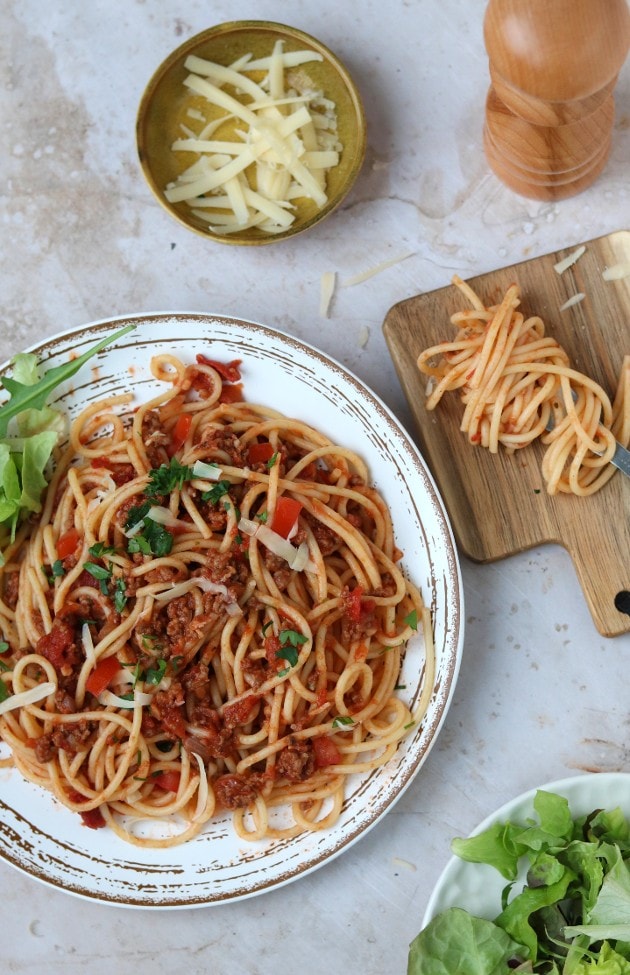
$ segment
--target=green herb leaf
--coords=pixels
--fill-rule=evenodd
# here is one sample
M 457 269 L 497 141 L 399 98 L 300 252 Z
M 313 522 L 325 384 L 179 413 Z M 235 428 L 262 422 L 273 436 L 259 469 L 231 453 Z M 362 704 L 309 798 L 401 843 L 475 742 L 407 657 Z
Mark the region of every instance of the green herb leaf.
M 30 384 L 26 384 L 13 378 L 1 377 L 0 382 L 10 394 L 10 400 L 0 407 L 0 436 L 6 436 L 9 420 L 28 409 L 42 410 L 49 396 L 57 386 L 76 374 L 87 361 L 99 352 L 134 329 L 134 324 L 122 328 L 101 340 L 77 358 L 46 370 L 42 378 Z
M 173 542 L 173 534 L 149 517 L 144 518 L 144 528 L 143 537 L 148 543 L 152 554 L 159 557 L 169 554 L 172 548 Z
M 347 726 L 353 726 L 355 722 L 350 716 L 345 716 L 341 715 L 334 718 L 332 725 L 333 728 L 337 728 Z
M 404 620 L 405 624 L 407 624 L 411 629 L 416 630 L 418 629 L 418 612 L 414 609 Z
M 152 553 L 151 547 L 149 541 L 140 534 L 135 536 L 129 541 L 128 548 L 128 553 L 131 554 L 139 553 L 145 555 L 151 555 Z
M 0 681 L 0 703 L 7 699 L 10 695 L 9 689 L 2 679 Z
M 135 527 L 138 523 L 142 522 L 152 506 L 150 501 L 146 501 L 141 504 L 130 508 L 127 514 L 125 525 L 125 530 L 127 531 Z
M 86 562 L 83 567 L 92 577 L 98 580 L 110 580 L 112 573 L 112 569 L 109 567 L 105 567 L 96 563 Z
M 182 487 L 185 482 L 191 480 L 193 476 L 192 468 L 182 464 L 173 456 L 168 465 L 164 464 L 149 471 L 148 476 L 149 480 L 144 492 L 147 497 L 166 496 L 174 489 Z
M 297 648 L 307 642 L 308 638 L 294 629 L 286 629 L 279 632 L 279 638 L 280 642 L 283 646 L 290 645 Z
M 145 683 L 152 685 L 156 685 L 160 683 L 165 673 L 167 665 L 165 659 L 158 660 L 157 667 L 147 669 L 145 676 Z
M 219 480 L 212 488 L 207 491 L 202 493 L 202 500 L 215 504 L 228 493 L 231 486 L 231 483 L 227 480 Z
M 298 661 L 298 652 L 293 646 L 285 646 L 277 650 L 275 654 L 276 658 L 283 659 L 287 661 L 290 667 L 295 667 Z M 282 677 L 286 671 L 281 672 Z
M 519 946 L 494 922 L 473 916 L 456 906 L 438 914 L 414 940 L 410 946 L 407 975 L 445 975 L 449 973 L 465 973 L 469 975 L 502 975 L 509 971 L 508 962 L 518 954 Z
M 123 578 L 120 577 L 116 579 L 114 597 L 114 607 L 118 613 L 122 613 L 127 603 L 126 588 L 126 584 Z
M 10 648 L 8 642 L 4 641 L 0 641 L 0 654 L 3 654 L 7 652 Z
M 106 555 L 111 555 L 116 553 L 116 548 L 113 546 L 108 546 L 102 542 L 98 542 L 89 548 L 89 554 L 96 558 L 100 558 Z

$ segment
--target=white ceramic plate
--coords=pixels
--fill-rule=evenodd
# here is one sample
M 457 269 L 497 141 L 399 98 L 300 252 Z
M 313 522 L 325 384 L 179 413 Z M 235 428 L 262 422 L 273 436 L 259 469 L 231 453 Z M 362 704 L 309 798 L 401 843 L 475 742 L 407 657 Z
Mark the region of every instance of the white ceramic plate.
M 570 811 L 574 817 L 587 814 L 596 809 L 612 809 L 619 806 L 630 819 L 630 773 L 587 773 L 537 787 L 508 802 L 489 816 L 470 835 L 477 835 L 495 823 L 509 820 L 516 823 L 524 823 L 529 818 L 536 818 L 532 801 L 539 788 L 568 798 Z M 493 919 L 501 912 L 501 893 L 507 882 L 496 869 L 484 864 L 469 863 L 453 855 L 442 873 L 428 903 L 422 925 L 423 929 L 438 914 L 451 907 L 459 907 L 478 917 Z M 525 877 L 520 877 L 518 882 L 524 883 Z
M 16 771 L 0 772 L 0 857 L 34 877 L 77 895 L 116 904 L 140 907 L 193 907 L 240 899 L 278 886 L 306 874 L 343 851 L 375 824 L 407 787 L 423 763 L 439 731 L 451 699 L 459 667 L 463 626 L 462 583 L 450 526 L 438 492 L 416 447 L 385 406 L 349 372 L 311 347 L 255 323 L 199 314 L 149 314 L 98 322 L 58 336 L 34 348 L 45 368 L 69 360 L 121 326 L 133 322 L 137 329 L 90 361 L 50 403 L 61 402 L 73 417 L 89 402 L 132 387 L 137 401 L 147 399 L 160 388 L 149 372 L 150 355 L 167 350 L 190 362 L 199 351 L 219 361 L 240 360 L 245 397 L 309 422 L 339 443 L 357 450 L 369 464 L 373 481 L 393 511 L 397 544 L 404 550 L 404 570 L 420 586 L 426 603 L 432 608 L 437 659 L 435 684 L 426 720 L 399 748 L 395 758 L 385 767 L 350 780 L 343 812 L 337 824 L 327 832 L 303 835 L 281 842 L 243 843 L 234 836 L 229 817 L 217 818 L 204 833 L 183 846 L 162 850 L 144 850 L 126 845 L 106 829 L 90 830 L 46 792 L 25 782 Z M 421 635 L 408 644 L 401 680 L 407 700 L 413 704 L 421 690 L 423 650 Z

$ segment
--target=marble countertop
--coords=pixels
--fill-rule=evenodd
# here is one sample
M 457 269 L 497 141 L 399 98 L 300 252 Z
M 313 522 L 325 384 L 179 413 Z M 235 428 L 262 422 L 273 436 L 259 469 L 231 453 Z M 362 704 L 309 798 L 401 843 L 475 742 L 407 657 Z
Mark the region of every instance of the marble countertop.
M 237 8 L 222 0 L 175 5 L 153 0 L 72 0 L 44 7 L 41 0 L 23 0 L 0 6 L 0 295 L 2 360 L 46 336 L 84 323 L 132 312 L 174 311 L 216 312 L 261 322 L 306 340 L 338 359 L 375 391 L 411 431 L 412 421 L 383 339 L 382 324 L 389 307 L 405 298 L 448 284 L 453 273 L 468 277 L 630 226 L 630 63 L 620 73 L 612 154 L 599 180 L 581 195 L 554 204 L 517 197 L 490 173 L 480 143 L 489 71 L 482 36 L 483 0 L 390 0 L 385 18 L 377 0 L 352 3 L 260 0 Z M 630 636 L 605 639 L 594 627 L 567 553 L 552 544 L 493 564 L 477 565 L 462 557 L 466 618 L 463 660 L 454 698 L 437 743 L 410 788 L 378 825 L 344 854 L 303 879 L 244 902 L 166 913 L 106 906 L 52 889 L 0 862 L 0 885 L 9 909 L 2 950 L 4 971 L 144 975 L 160 970 L 191 975 L 319 974 L 380 975 L 405 971 L 408 943 L 416 935 L 432 888 L 448 859 L 450 837 L 465 834 L 496 807 L 525 790 L 584 769 L 630 770 L 626 683 Z M 284 21 L 319 37 L 346 62 L 365 99 L 369 135 L 366 162 L 356 186 L 339 211 L 309 233 L 277 248 L 233 248 L 212 244 L 176 224 L 155 201 L 141 176 L 135 152 L 135 114 L 144 87 L 159 62 L 187 36 L 234 17 Z M 320 317 L 320 276 L 335 269 L 341 281 L 391 259 L 392 266 L 355 287 L 337 288 L 328 318 Z

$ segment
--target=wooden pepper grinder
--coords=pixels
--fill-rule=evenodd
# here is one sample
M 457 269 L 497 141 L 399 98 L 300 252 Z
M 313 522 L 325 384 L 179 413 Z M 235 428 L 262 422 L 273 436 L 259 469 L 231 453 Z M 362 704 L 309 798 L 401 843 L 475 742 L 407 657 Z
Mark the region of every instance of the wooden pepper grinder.
M 614 114 L 613 88 L 630 46 L 630 9 L 627 0 L 489 0 L 484 21 L 484 39 L 489 58 L 491 84 L 486 102 L 484 146 L 489 166 L 506 185 L 523 196 L 550 201 L 572 196 L 589 186 L 604 168 L 610 151 Z

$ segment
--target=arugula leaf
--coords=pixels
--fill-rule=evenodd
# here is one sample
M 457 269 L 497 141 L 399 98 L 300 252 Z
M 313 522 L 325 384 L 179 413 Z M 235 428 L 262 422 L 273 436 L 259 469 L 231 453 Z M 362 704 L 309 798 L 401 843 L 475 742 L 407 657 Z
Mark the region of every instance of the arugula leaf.
M 32 383 L 24 383 L 15 378 L 5 377 L 0 378 L 0 382 L 10 394 L 10 400 L 0 407 L 0 437 L 6 436 L 9 420 L 29 409 L 43 410 L 49 396 L 56 387 L 76 374 L 85 363 L 96 354 L 134 329 L 134 324 L 122 328 L 101 340 L 77 358 L 46 370 L 42 378 Z
M 17 527 L 22 517 L 30 512 L 37 513 L 41 510 L 41 495 L 47 484 L 46 469 L 53 451 L 66 426 L 66 419 L 63 413 L 46 405 L 47 398 L 58 385 L 73 376 L 88 359 L 136 327 L 130 324 L 101 340 L 76 359 L 48 369 L 40 379 L 37 356 L 31 353 L 20 353 L 13 358 L 13 377 L 0 377 L 0 382 L 9 393 L 10 399 L 0 406 L 0 446 L 0 545 L 14 539 Z M 14 419 L 19 434 L 9 436 L 9 425 Z

